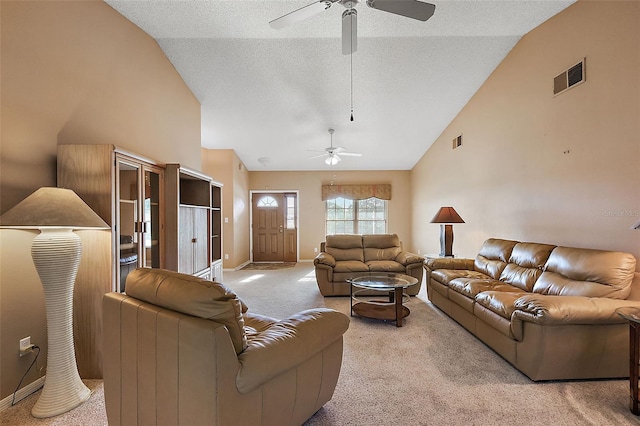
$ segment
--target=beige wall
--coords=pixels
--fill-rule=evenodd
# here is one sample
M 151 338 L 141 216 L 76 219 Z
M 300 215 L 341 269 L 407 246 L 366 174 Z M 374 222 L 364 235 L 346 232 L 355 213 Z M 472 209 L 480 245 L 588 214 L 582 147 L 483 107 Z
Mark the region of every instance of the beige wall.
M 247 254 L 249 250 L 249 210 L 248 191 L 249 172 L 233 150 L 224 149 L 218 150 L 202 149 L 202 171 L 224 185 L 223 190 L 223 228 L 223 267 L 227 269 L 233 269 L 240 265 L 248 259 Z M 229 259 L 224 259 L 226 253 Z
M 419 162 L 412 172 L 413 206 L 413 230 L 416 246 L 426 252 L 439 252 L 438 226 L 428 222 L 440 206 L 453 205 L 467 224 L 455 225 L 454 252 L 467 256 L 475 255 L 483 240 L 492 237 L 630 252 L 640 259 L 640 231 L 630 229 L 640 216 L 640 1 L 621 2 L 579 1 L 528 34 L 519 42 Z M 553 77 L 578 62 L 586 56 L 586 82 L 554 97 L 552 91 Z M 451 140 L 459 134 L 463 134 L 463 146 L 452 151 Z
M 0 213 L 6 211 L 40 186 L 56 186 L 56 151 L 58 143 L 112 143 L 128 150 L 162 162 L 177 162 L 196 169 L 200 168 L 200 105 L 153 39 L 101 1 L 53 2 L 1 1 L 1 109 Z M 22 231 L 1 230 L 0 235 L 0 328 L 0 399 L 12 393 L 31 361 L 30 357 L 18 358 L 18 339 L 29 335 L 43 350 L 37 363 L 42 367 L 46 359 L 46 325 L 42 289 L 30 256 L 30 244 L 35 234 Z M 35 380 L 42 372 L 30 372 L 22 386 Z
M 249 172 L 249 190 L 272 190 L 276 191 L 289 190 L 299 190 L 299 260 L 309 260 L 315 257 L 314 247 L 318 249 L 325 236 L 324 220 L 324 203 L 321 199 L 321 185 L 333 183 L 338 184 L 371 184 L 375 183 L 392 185 L 392 199 L 388 205 L 388 232 L 398 234 L 402 240 L 405 248 L 412 250 L 411 231 L 411 210 L 410 171 L 377 171 L 373 172 L 353 171 L 318 171 L 314 172 Z M 249 259 L 248 251 L 245 259 Z

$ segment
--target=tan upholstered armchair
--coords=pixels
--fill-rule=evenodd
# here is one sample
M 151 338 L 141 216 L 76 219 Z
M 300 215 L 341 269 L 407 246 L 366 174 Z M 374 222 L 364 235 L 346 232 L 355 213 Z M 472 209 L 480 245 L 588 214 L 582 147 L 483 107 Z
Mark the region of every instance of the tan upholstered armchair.
M 342 361 L 343 333 L 348 329 L 349 319 L 345 314 L 325 308 L 306 310 L 281 321 L 247 312 L 246 307 L 233 292 L 221 284 L 169 271 L 139 268 L 129 274 L 126 285 L 127 295 L 115 293 L 105 295 L 103 303 L 104 337 L 104 383 L 106 408 L 109 425 L 163 424 L 183 425 L 300 425 L 331 399 L 338 379 Z

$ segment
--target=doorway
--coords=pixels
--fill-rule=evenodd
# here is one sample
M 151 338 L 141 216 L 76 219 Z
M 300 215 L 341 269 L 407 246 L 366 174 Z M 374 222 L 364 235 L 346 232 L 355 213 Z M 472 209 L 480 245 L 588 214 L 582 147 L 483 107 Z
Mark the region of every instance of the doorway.
M 297 262 L 298 244 L 298 192 L 262 192 L 252 191 L 251 195 L 252 257 L 252 262 Z

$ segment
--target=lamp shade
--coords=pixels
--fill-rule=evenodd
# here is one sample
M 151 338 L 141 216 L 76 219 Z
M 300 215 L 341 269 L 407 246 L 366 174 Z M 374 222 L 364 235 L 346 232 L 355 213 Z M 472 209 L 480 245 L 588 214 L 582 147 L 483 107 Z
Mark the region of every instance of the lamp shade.
M 431 223 L 465 223 L 464 221 L 455 210 L 453 207 L 441 207 L 431 221 Z
M 52 187 L 41 187 L 0 217 L 0 228 L 27 229 L 60 228 L 87 229 L 106 229 L 110 227 L 72 190 Z

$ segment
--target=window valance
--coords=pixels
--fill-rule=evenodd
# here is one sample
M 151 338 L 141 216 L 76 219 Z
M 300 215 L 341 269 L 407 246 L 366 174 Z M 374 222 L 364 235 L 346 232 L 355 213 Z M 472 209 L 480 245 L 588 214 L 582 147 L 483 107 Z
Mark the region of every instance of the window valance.
M 391 200 L 391 184 L 369 184 L 367 185 L 322 185 L 322 200 L 324 201 L 340 197 L 355 200 L 361 200 L 373 197 L 385 200 Z

